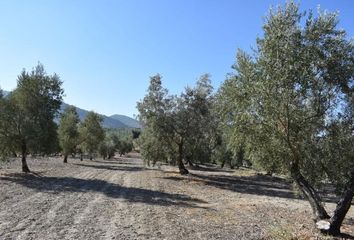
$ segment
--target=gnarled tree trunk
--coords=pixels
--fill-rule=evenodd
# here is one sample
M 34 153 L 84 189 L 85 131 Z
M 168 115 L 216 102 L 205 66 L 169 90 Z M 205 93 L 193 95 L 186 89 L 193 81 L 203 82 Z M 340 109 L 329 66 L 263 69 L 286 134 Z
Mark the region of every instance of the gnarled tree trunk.
M 328 233 L 332 235 L 336 235 L 340 233 L 340 228 L 345 217 L 347 213 L 351 206 L 351 204 L 354 194 L 354 173 L 352 173 L 352 176 L 349 183 L 348 184 L 347 188 L 343 194 L 340 200 L 337 204 L 336 208 L 333 215 L 330 220 L 330 227 L 328 231 Z
M 189 157 L 185 157 L 187 158 L 185 159 L 188 164 L 190 167 L 194 167 L 194 165 Z
M 315 217 L 315 221 L 326 219 L 330 218 L 324 207 L 318 194 L 316 191 L 304 177 L 301 173 L 299 167 L 297 163 L 293 163 L 290 170 L 292 178 L 293 178 L 299 188 L 305 196 L 309 202 L 313 211 L 313 213 Z
M 63 162 L 66 163 L 67 163 L 68 155 L 69 154 L 64 154 L 64 158 Z
M 189 173 L 189 172 L 185 167 L 183 163 L 183 141 L 179 144 L 178 145 L 178 156 L 177 160 L 179 171 L 181 175 L 185 175 Z
M 24 141 L 23 139 L 21 148 L 22 152 L 22 160 L 21 158 L 22 166 L 22 171 L 26 173 L 30 172 L 29 168 L 27 164 L 26 158 L 27 152 L 27 145 L 25 139 Z

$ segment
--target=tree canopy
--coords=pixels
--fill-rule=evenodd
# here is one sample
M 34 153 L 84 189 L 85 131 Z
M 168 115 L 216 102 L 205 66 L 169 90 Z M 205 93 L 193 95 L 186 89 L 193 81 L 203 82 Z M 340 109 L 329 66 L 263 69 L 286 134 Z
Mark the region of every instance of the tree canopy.
M 187 87 L 183 93 L 179 96 L 169 95 L 167 89 L 162 88 L 161 75 L 152 76 L 147 94 L 143 100 L 138 103 L 139 117 L 144 126 L 144 131 L 142 135 L 141 147 L 143 156 L 149 160 L 155 161 L 158 159 L 169 158 L 169 161 L 177 163 L 181 174 L 187 174 L 188 172 L 184 165 L 183 160 L 185 160 L 192 165 L 194 161 L 202 161 L 210 158 L 211 151 L 210 149 L 213 125 L 211 110 L 212 102 L 212 88 L 208 74 L 204 75 L 198 80 L 195 88 L 191 88 Z
M 78 125 L 80 121 L 80 120 L 75 107 L 73 106 L 68 106 L 61 115 L 60 121 L 59 122 L 58 135 L 60 146 L 63 152 L 64 156 L 64 163 L 68 162 L 67 161 L 68 155 L 76 151 L 75 150 L 75 149 L 79 143 L 79 138 Z
M 1 107 L 3 108 L 1 120 L 1 126 L 2 138 L 6 140 L 5 146 L 10 151 L 20 150 L 22 154 L 22 171 L 29 172 L 26 160 L 26 156 L 28 152 L 35 153 L 45 153 L 52 152 L 54 148 L 57 148 L 57 126 L 53 119 L 57 116 L 62 101 L 63 89 L 61 88 L 62 82 L 57 74 L 49 75 L 46 73 L 42 64 L 38 64 L 30 73 L 25 70 L 18 76 L 16 89 L 5 98 L 2 99 Z
M 104 130 L 101 125 L 101 124 L 103 120 L 101 116 L 96 113 L 92 111 L 90 112 L 89 112 L 84 120 L 79 126 L 80 143 L 82 150 L 86 151 L 89 155 L 90 159 L 94 158 L 93 157 L 93 153 L 97 152 L 99 148 L 99 146 L 104 139 L 105 138 L 105 134 Z
M 353 106 L 352 102 L 354 77 L 354 43 L 347 39 L 345 31 L 338 28 L 338 19 L 335 13 L 320 12 L 316 18 L 311 11 L 308 15 L 299 11 L 297 3 L 289 2 L 285 6 L 270 10 L 263 27 L 264 36 L 257 39 L 257 47 L 252 56 L 239 49 L 234 67 L 235 73 L 229 77 L 221 87 L 218 94 L 219 110 L 225 128 L 230 130 L 229 139 L 231 146 L 236 147 L 245 142 L 248 157 L 269 170 L 289 173 L 310 202 L 317 219 L 329 218 L 314 187 L 324 179 L 329 178 L 335 183 L 346 182 L 348 188 L 354 172 L 348 171 L 348 163 L 352 166 L 354 157 L 352 149 L 353 143 L 353 125 L 346 120 L 351 118 L 349 113 Z M 331 218 L 331 232 L 339 232 L 338 222 Z M 336 152 L 334 142 L 341 145 L 343 153 Z M 343 133 L 340 138 L 335 140 L 339 132 Z

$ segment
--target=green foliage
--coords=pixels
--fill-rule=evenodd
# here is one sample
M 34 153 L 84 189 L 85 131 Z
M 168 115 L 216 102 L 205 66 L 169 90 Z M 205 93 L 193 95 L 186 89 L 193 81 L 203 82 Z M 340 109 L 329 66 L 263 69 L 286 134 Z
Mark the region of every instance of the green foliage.
M 101 143 L 98 150 L 99 153 L 102 157 L 104 159 L 108 158 L 109 147 L 107 142 L 106 144 L 105 140 L 104 142 Z
M 134 130 L 127 128 L 107 128 L 104 130 L 108 133 L 106 134 L 111 134 L 116 135 L 119 139 L 123 139 L 130 140 L 132 139 L 132 131 Z M 138 131 L 137 129 L 136 131 Z
M 179 97 L 168 95 L 168 91 L 162 87 L 161 77 L 157 75 L 151 78 L 149 89 L 147 94 L 143 100 L 138 103 L 139 117 L 144 126 L 144 130 L 141 137 L 140 146 L 143 157 L 146 158 L 147 162 L 161 160 L 173 162 L 177 161 L 181 171 L 186 172 L 182 162 L 183 158 L 191 163 L 194 162 L 203 162 L 210 161 L 212 151 L 215 128 L 214 119 L 211 110 L 213 100 L 212 93 L 212 89 L 208 75 L 203 75 L 198 81 L 195 88 L 191 88 L 187 87 Z
M 342 191 L 342 196 L 330 220 L 329 234 L 338 234 L 344 218 L 350 207 L 354 194 L 353 146 L 354 142 L 353 105 L 354 81 L 354 41 L 347 40 L 345 31 L 337 28 L 338 19 L 336 14 L 320 11 L 316 19 L 311 12 L 307 15 L 298 11 L 296 3 L 288 2 L 285 6 L 270 11 L 263 26 L 264 34 L 262 38 L 257 39 L 257 48 L 252 57 L 239 49 L 234 67 L 236 72 L 228 78 L 219 90 L 216 104 L 223 123 L 221 129 L 230 131 L 226 135 L 230 147 L 234 149 L 244 143 L 246 157 L 269 172 L 288 172 L 309 203 L 317 220 L 330 218 L 322 203 L 317 190 L 322 183 L 329 179 L 337 188 L 338 193 Z
M 158 139 L 153 133 L 150 128 L 145 128 L 143 132 L 141 134 L 138 140 L 138 146 L 140 147 L 140 151 L 143 159 L 145 163 L 146 163 L 149 167 L 151 162 L 154 166 L 157 161 L 163 162 L 167 162 L 169 158 L 168 149 L 166 144 L 161 145 L 161 144 Z
M 348 184 L 349 179 L 353 176 L 354 162 L 354 153 L 353 142 L 354 144 L 353 134 L 354 126 L 353 121 L 354 117 L 350 117 L 350 118 L 343 121 L 336 121 L 332 123 L 327 129 L 325 137 L 320 138 L 318 142 L 318 155 L 315 159 L 315 163 L 321 164 L 322 170 L 331 182 L 335 184 L 338 193 L 343 192 Z
M 182 107 L 187 110 L 184 114 L 184 121 L 186 125 L 186 132 L 185 157 L 187 160 L 197 163 L 201 163 L 210 162 L 213 148 L 215 148 L 217 144 L 216 140 L 217 136 L 217 124 L 215 116 L 212 110 L 214 102 L 214 98 L 212 94 L 213 89 L 208 74 L 204 75 L 198 80 L 194 89 L 186 88 L 184 93 L 181 94 L 182 103 Z
M 132 151 L 133 147 L 132 139 L 128 137 L 128 138 L 124 135 L 119 135 L 114 131 L 106 131 L 106 135 L 105 139 L 100 145 L 99 151 L 101 156 L 104 158 L 110 158 L 114 156 L 117 151 L 121 156 Z
M 14 152 L 20 148 L 16 145 L 16 140 L 17 136 L 13 133 L 15 133 L 15 128 L 16 126 L 14 121 L 13 120 L 14 114 L 15 116 L 15 111 L 14 107 L 15 107 L 9 97 L 7 98 L 2 97 L 1 99 L 0 97 L 0 113 L 1 111 L 0 118 L 0 152 L 1 158 L 5 159 Z
M 151 77 L 147 95 L 144 98 L 141 102 L 138 102 L 137 106 L 139 113 L 139 120 L 143 123 L 144 129 L 138 141 L 142 156 L 147 163 L 153 162 L 154 163 L 159 160 L 163 160 L 167 161 L 168 156 L 165 152 L 172 152 L 175 147 L 174 143 L 171 138 L 172 137 L 170 131 L 171 126 L 170 119 L 167 115 L 167 111 L 171 111 L 172 106 L 169 102 L 173 100 L 168 97 L 168 91 L 162 87 L 161 76 L 157 75 L 152 77 Z
M 80 121 L 75 107 L 71 106 L 68 106 L 61 115 L 61 117 L 59 123 L 58 135 L 60 146 L 62 150 L 64 155 L 68 155 L 74 152 L 76 147 L 79 143 L 79 138 L 78 125 Z
M 342 97 L 352 84 L 353 80 L 353 44 L 346 39 L 344 31 L 337 28 L 337 14 L 319 12 L 319 18 L 314 18 L 311 12 L 305 20 L 305 26 L 300 25 L 305 14 L 299 12 L 296 4 L 289 2 L 285 7 L 271 10 L 263 27 L 264 31 L 264 37 L 257 39 L 257 48 L 253 57 L 239 50 L 237 56 L 237 61 L 234 67 L 236 73 L 230 76 L 221 87 L 218 93 L 218 108 L 223 120 L 223 127 L 231 132 L 227 133 L 230 146 L 235 149 L 242 143 L 246 144 L 246 156 L 254 162 L 261 165 L 268 170 L 284 172 L 288 170 L 293 163 L 299 164 L 311 180 L 321 180 L 325 175 L 321 173 L 321 167 L 316 164 L 312 171 L 305 171 L 309 166 L 314 164 L 313 154 L 317 152 L 318 139 L 325 134 L 324 130 L 330 121 L 337 119 L 336 113 L 341 110 L 341 106 L 346 100 Z M 319 176 L 309 176 L 314 174 Z
M 212 161 L 221 165 L 221 167 L 224 167 L 226 163 L 227 164 L 230 166 L 232 165 L 233 155 L 233 153 L 227 148 L 226 144 L 220 144 L 213 150 L 212 155 Z
M 132 141 L 123 140 L 122 142 L 121 140 L 118 146 L 118 151 L 120 155 L 121 156 L 132 151 L 133 147 L 133 145 Z
M 99 152 L 100 154 L 103 158 L 104 159 L 108 158 L 109 159 L 113 157 L 114 156 L 118 146 L 119 142 L 117 143 L 116 144 L 115 139 L 116 135 L 107 135 L 106 133 L 106 136 L 103 142 L 102 141 L 99 147 Z
M 81 149 L 90 155 L 90 159 L 92 159 L 92 155 L 97 151 L 98 151 L 100 145 L 104 139 L 105 138 L 105 134 L 104 130 L 101 125 L 102 121 L 102 117 L 96 113 L 92 111 L 87 114 L 87 115 L 83 122 L 79 125 L 79 133 L 80 145 Z
M 4 143 L 3 148 L 13 152 L 21 150 L 25 161 L 26 153 L 50 153 L 58 149 L 57 138 L 57 126 L 53 120 L 56 116 L 62 102 L 63 90 L 61 87 L 62 83 L 57 75 L 47 75 L 42 64 L 38 64 L 31 72 L 22 71 L 17 80 L 17 88 L 10 94 L 6 98 L 2 98 L 1 103 L 2 112 L 0 122 L 1 141 Z

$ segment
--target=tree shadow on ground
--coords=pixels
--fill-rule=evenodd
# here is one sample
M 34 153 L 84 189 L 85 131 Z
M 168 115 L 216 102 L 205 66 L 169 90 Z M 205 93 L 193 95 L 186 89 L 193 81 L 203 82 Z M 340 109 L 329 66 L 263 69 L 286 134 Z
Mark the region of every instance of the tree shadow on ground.
M 247 194 L 262 195 L 274 197 L 287 198 L 299 198 L 293 193 L 292 188 L 290 183 L 284 179 L 277 178 L 266 176 L 259 175 L 249 176 L 235 176 L 213 175 L 209 175 L 193 173 L 188 176 L 175 176 L 163 177 L 166 179 L 178 181 L 179 180 L 196 181 L 208 186 L 211 186 L 226 190 Z
M 196 181 L 208 186 L 211 186 L 226 190 L 228 190 L 245 194 L 260 195 L 264 196 L 284 198 L 291 199 L 303 199 L 300 194 L 295 194 L 293 187 L 293 185 L 291 181 L 283 178 L 272 176 L 257 174 L 249 176 L 238 176 L 216 175 L 208 175 L 202 172 L 194 171 L 194 173 L 191 173 L 187 176 L 173 176 L 163 177 L 166 179 L 177 181 L 181 180 L 192 181 Z M 322 196 L 323 201 L 328 202 L 336 203 L 338 201 L 338 197 L 330 196 L 326 194 Z
M 236 171 L 232 170 L 224 169 L 213 166 L 207 166 L 196 165 L 188 167 L 188 169 L 200 171 L 213 172 L 228 173 L 232 173 Z
M 200 208 L 207 209 L 207 207 L 199 206 L 199 204 L 205 204 L 205 201 L 182 194 L 173 194 L 154 190 L 123 186 L 103 180 L 95 179 L 83 179 L 71 177 L 49 177 L 32 174 L 18 173 L 0 175 L 0 181 L 5 181 L 12 182 L 37 191 L 52 194 L 57 194 L 61 192 L 73 193 L 80 192 L 85 192 L 101 193 L 108 197 L 115 199 L 122 199 L 131 203 L 143 203 L 151 205 L 170 206 L 176 206 L 188 208 Z
M 134 166 L 134 167 L 129 166 L 115 165 L 106 165 L 108 164 L 102 165 L 93 164 L 75 163 L 71 163 L 74 165 L 84 167 L 99 169 L 106 170 L 112 170 L 129 171 L 141 171 L 145 169 L 142 167 L 138 167 Z
M 341 233 L 338 235 L 334 237 L 338 237 L 335 239 L 339 239 L 337 238 L 342 239 L 349 239 L 353 240 L 354 238 L 354 236 L 344 233 Z
M 119 159 L 113 158 L 115 159 L 99 160 L 91 160 L 88 162 L 92 162 L 105 164 L 109 164 L 126 165 L 140 165 L 137 163 L 133 162 L 123 161 Z

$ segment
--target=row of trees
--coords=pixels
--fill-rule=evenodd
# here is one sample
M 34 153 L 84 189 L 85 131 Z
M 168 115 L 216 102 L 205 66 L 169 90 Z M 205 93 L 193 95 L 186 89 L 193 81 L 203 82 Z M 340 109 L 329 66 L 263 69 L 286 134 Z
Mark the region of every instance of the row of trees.
M 66 163 L 68 156 L 77 153 L 81 153 L 81 161 L 82 159 L 82 153 L 87 153 L 91 161 L 94 154 L 98 152 L 104 159 L 106 158 L 111 159 L 117 151 L 120 155 L 120 156 L 131 151 L 133 147 L 132 141 L 128 138 L 122 138 L 113 132 L 105 131 L 101 125 L 103 120 L 101 116 L 92 111 L 87 114 L 83 122 L 81 122 L 74 106 L 70 106 L 65 109 L 60 118 L 58 132 L 59 143 L 64 156 L 64 163 Z
M 202 76 L 198 81 L 195 88 L 186 88 L 184 92 L 179 96 L 169 95 L 167 89 L 163 88 L 160 74 L 151 78 L 148 93 L 142 101 L 138 103 L 139 117 L 144 126 L 144 130 L 139 140 L 143 158 L 148 162 L 165 161 L 178 165 L 181 174 L 187 174 L 188 172 L 183 162 L 183 158 L 191 165 L 195 162 L 206 162 L 210 160 L 211 153 L 218 139 L 215 138 L 217 129 L 215 127 L 213 116 L 211 112 L 211 105 L 213 98 L 209 75 Z
M 61 115 L 58 131 L 59 144 L 63 151 L 64 159 L 64 163 L 66 163 L 67 159 L 70 154 L 74 154 L 79 151 L 81 153 L 86 152 L 89 156 L 91 161 L 93 157 L 93 154 L 97 151 L 99 147 L 103 142 L 105 138 L 105 134 L 104 130 L 101 125 L 102 117 L 96 113 L 91 111 L 87 115 L 83 122 L 79 123 L 81 122 L 74 106 L 68 106 Z M 82 160 L 82 154 L 81 157 Z
M 81 160 L 84 153 L 88 154 L 91 160 L 97 151 L 104 157 L 113 157 L 115 152 L 119 152 L 120 156 L 132 150 L 133 145 L 130 139 L 125 139 L 119 138 L 115 133 L 106 133 L 102 126 L 102 117 L 96 113 L 92 112 L 88 113 L 85 119 L 81 123 L 75 107 L 71 106 L 67 107 L 61 114 L 59 113 L 62 102 L 63 95 L 62 82 L 57 74 L 49 75 L 45 72 L 43 65 L 39 64 L 30 72 L 22 71 L 18 78 L 16 89 L 5 96 L 0 88 L 0 155 L 4 157 L 11 155 L 15 156 L 20 152 L 22 159 L 22 172 L 30 172 L 26 159 L 28 154 L 37 155 L 37 154 L 46 155 L 60 152 L 61 151 L 64 157 L 64 163 L 66 163 L 69 155 L 73 155 L 77 153 L 81 153 Z M 59 125 L 54 121 L 60 116 Z
M 345 31 L 338 28 L 338 18 L 336 13 L 319 12 L 316 18 L 311 11 L 307 14 L 300 12 L 297 4 L 289 1 L 285 6 L 271 10 L 265 19 L 263 36 L 257 39 L 257 46 L 251 54 L 238 50 L 234 71 L 213 95 L 208 75 L 202 76 L 194 89 L 188 88 L 179 96 L 168 95 L 168 91 L 162 87 L 161 78 L 158 74 L 151 78 L 148 94 L 137 105 L 144 128 L 141 138 L 141 149 L 143 157 L 149 162 L 160 160 L 178 164 L 181 174 L 188 173 L 182 161 L 193 163 L 203 161 L 215 161 L 218 157 L 221 162 L 235 161 L 241 164 L 245 159 L 254 165 L 259 166 L 268 172 L 289 174 L 310 204 L 313 211 L 315 220 L 328 219 L 328 228 L 323 230 L 331 234 L 338 234 L 343 220 L 351 205 L 354 193 L 354 47 L 353 40 L 348 40 Z M 328 183 L 332 183 L 341 197 L 333 214 L 329 216 L 318 193 L 322 186 Z

